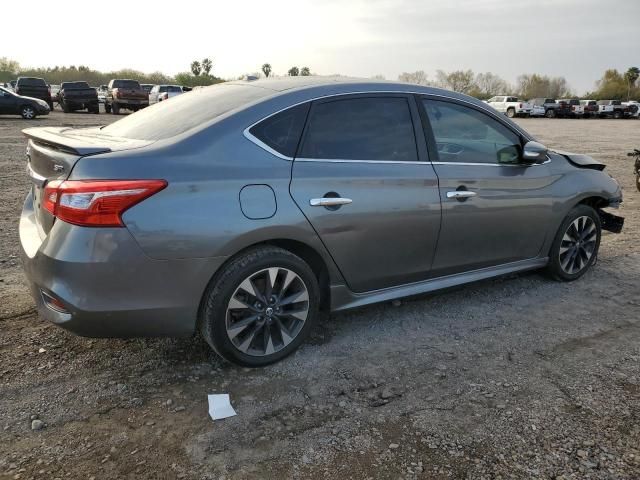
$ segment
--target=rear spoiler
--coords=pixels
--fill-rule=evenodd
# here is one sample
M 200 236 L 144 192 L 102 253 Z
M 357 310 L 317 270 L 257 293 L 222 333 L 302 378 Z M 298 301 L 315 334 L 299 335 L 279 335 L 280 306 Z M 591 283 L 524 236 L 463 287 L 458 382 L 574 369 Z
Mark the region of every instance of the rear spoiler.
M 66 153 L 82 156 L 93 155 L 101 153 L 111 152 L 112 148 L 105 145 L 106 141 L 102 138 L 89 135 L 83 135 L 77 130 L 66 127 L 34 127 L 22 130 L 22 132 L 25 136 L 34 142 L 48 148 Z

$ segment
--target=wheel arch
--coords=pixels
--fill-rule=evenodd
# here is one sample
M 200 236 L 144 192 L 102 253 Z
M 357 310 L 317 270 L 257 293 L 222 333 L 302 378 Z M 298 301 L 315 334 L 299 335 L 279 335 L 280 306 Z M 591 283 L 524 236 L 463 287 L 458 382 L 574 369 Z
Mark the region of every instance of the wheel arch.
M 215 283 L 230 262 L 248 251 L 258 248 L 271 246 L 281 248 L 290 252 L 299 257 L 308 264 L 314 273 L 318 282 L 321 296 L 320 301 L 320 306 L 322 310 L 326 310 L 330 309 L 330 277 L 329 268 L 325 260 L 319 252 L 311 246 L 301 241 L 284 238 L 275 238 L 254 243 L 243 248 L 227 258 L 211 277 L 201 294 L 199 309 L 201 311 L 204 303 L 206 294 L 210 286 Z M 198 315 L 199 322 L 201 315 Z

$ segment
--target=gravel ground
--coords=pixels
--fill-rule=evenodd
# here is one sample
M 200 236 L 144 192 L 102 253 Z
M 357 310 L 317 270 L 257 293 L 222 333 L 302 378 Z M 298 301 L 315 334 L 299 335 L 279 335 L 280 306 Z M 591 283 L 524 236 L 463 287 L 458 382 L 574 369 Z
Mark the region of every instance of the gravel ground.
M 29 122 L 10 117 L 0 117 L 0 448 L 0 479 L 113 478 L 130 479 L 309 478 L 632 479 L 640 477 L 640 193 L 635 190 L 627 150 L 639 146 L 639 121 L 526 119 L 518 121 L 547 145 L 594 155 L 609 164 L 608 170 L 623 184 L 625 200 L 620 212 L 627 220 L 622 235 L 605 234 L 598 263 L 582 280 L 569 284 L 557 283 L 536 272 L 477 283 L 454 290 L 404 301 L 398 306 L 383 304 L 324 318 L 307 343 L 295 355 L 274 366 L 255 371 L 222 364 L 199 339 L 96 340 L 80 338 L 37 319 L 19 266 L 17 220 L 28 184 L 24 169 L 24 141 L 19 130 L 32 125 L 92 125 L 113 121 L 114 115 L 55 114 Z M 207 417 L 206 394 L 229 392 L 239 416 L 214 422 Z

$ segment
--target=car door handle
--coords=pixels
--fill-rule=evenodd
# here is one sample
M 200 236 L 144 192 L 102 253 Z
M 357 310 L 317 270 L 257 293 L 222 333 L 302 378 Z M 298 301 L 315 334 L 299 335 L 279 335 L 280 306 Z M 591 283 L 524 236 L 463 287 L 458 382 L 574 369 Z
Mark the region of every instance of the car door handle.
M 339 197 L 325 197 L 319 198 L 310 199 L 310 206 L 319 206 L 323 207 L 338 206 L 344 205 L 352 203 L 352 199 Z
M 447 192 L 447 198 L 464 199 L 476 196 L 476 192 L 465 190 L 460 190 L 456 191 L 451 191 Z

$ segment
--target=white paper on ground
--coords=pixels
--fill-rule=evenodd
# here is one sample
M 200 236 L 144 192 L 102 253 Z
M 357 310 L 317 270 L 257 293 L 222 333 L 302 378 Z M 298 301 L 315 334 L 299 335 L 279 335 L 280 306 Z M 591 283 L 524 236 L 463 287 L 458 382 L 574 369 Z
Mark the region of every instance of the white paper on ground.
M 213 420 L 221 419 L 237 415 L 230 403 L 230 399 L 228 394 L 208 394 L 209 414 Z

